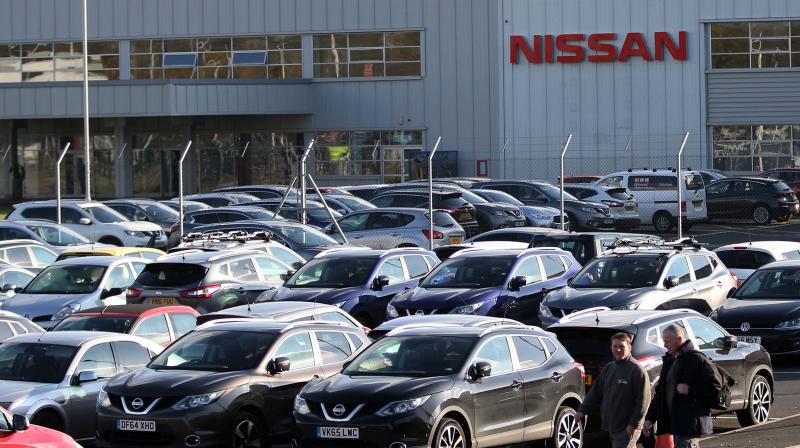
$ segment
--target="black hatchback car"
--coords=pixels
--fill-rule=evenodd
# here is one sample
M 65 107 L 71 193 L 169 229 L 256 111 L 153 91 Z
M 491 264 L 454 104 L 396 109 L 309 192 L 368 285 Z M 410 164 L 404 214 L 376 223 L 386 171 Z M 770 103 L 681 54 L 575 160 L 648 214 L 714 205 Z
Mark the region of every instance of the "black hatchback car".
M 783 222 L 787 221 L 800 210 L 797 197 L 787 184 L 779 180 L 764 178 L 756 178 L 741 177 L 737 178 L 728 178 L 714 182 L 706 187 L 707 214 L 709 218 L 721 220 L 731 218 L 750 218 L 757 224 L 767 224 L 772 220 Z
M 658 380 L 662 364 L 662 358 L 666 351 L 663 345 L 662 332 L 669 325 L 676 324 L 686 329 L 687 335 L 697 350 L 701 351 L 733 376 L 736 382 L 732 389 L 730 406 L 728 412 L 735 412 L 741 425 L 747 426 L 767 421 L 774 398 L 774 379 L 770 356 L 761 345 L 741 342 L 708 318 L 691 310 L 645 311 L 603 311 L 593 310 L 573 314 L 548 328 L 586 370 L 586 384 L 588 390 L 605 365 L 613 361 L 610 340 L 614 334 L 622 332 L 629 334 L 632 339 L 632 356 L 644 367 L 652 381 Z M 589 422 L 599 422 L 599 418 L 590 418 Z
M 575 413 L 584 396 L 583 370 L 551 333 L 527 326 L 465 327 L 430 327 L 397 329 L 363 351 L 340 373 L 329 378 L 310 382 L 296 398 L 294 409 L 299 447 L 436 447 L 498 446 L 547 439 L 556 447 L 582 446 L 582 425 L 576 421 Z
M 290 437 L 292 425 L 292 409 L 295 396 L 306 383 L 314 378 L 326 377 L 339 372 L 344 364 L 369 342 L 361 330 L 354 327 L 329 323 L 282 323 L 269 320 L 245 319 L 241 321 L 222 321 L 205 324 L 177 341 L 145 367 L 129 373 L 118 375 L 106 384 L 97 400 L 97 445 L 101 447 L 232 447 L 265 448 Z

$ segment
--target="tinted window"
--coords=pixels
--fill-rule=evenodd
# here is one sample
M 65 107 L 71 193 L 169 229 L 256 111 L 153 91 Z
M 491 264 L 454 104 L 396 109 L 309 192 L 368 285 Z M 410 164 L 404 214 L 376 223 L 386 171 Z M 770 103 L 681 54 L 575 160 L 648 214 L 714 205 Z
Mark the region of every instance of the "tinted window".
M 22 239 L 29 239 L 30 237 L 28 234 L 18 229 L 10 228 L 4 228 L 0 230 L 0 236 L 3 240 Z
M 556 255 L 544 255 L 540 257 L 547 277 L 549 279 L 555 278 L 565 273 L 566 269 L 560 256 Z
M 447 212 L 441 211 L 434 211 L 433 216 L 433 222 L 434 226 L 441 227 L 452 227 L 458 224 L 456 220 Z M 413 221 L 413 217 L 409 217 L 412 218 L 409 222 Z M 426 217 L 427 220 L 427 214 Z
M 382 196 L 372 199 L 371 201 L 375 206 L 380 207 L 390 207 L 393 202 L 394 198 L 395 197 L 389 196 Z
M 211 224 L 220 222 L 218 218 L 217 213 L 207 213 L 195 214 L 192 218 L 194 223 L 203 224 Z
M 774 257 L 768 253 L 756 250 L 724 250 L 715 252 L 725 266 L 731 269 L 757 269 L 766 264 L 776 261 Z
M 376 273 L 376 277 L 381 276 L 388 276 L 390 285 L 402 282 L 406 280 L 404 271 L 401 262 L 400 257 L 393 257 L 388 259 L 384 262 Z
M 31 207 L 23 210 L 21 213 L 22 216 L 29 219 L 42 219 L 54 221 L 56 220 L 56 211 L 55 207 Z M 62 208 L 62 223 L 64 216 L 64 211 Z
M 694 256 L 690 256 L 690 260 L 693 268 L 696 279 L 700 279 L 705 278 L 711 275 L 713 269 L 707 257 L 700 255 L 696 255 Z
M 503 257 L 470 257 L 468 258 L 450 258 L 435 268 L 425 279 L 420 286 L 428 288 L 479 288 L 500 286 L 504 284 L 512 267 L 515 262 L 515 258 Z
M 310 336 L 308 332 L 304 332 L 294 334 L 286 338 L 280 345 L 273 356 L 274 360 L 280 357 L 287 357 L 290 361 L 290 370 L 296 370 L 313 366 L 315 362 Z
M 341 258 L 324 258 L 311 260 L 297 271 L 286 283 L 286 287 L 311 287 L 316 288 L 321 287 L 336 288 L 349 287 L 363 285 L 368 281 L 377 261 L 375 258 L 363 257 L 345 257 Z
M 401 215 L 396 213 L 373 212 L 369 214 L 368 229 L 373 230 L 396 228 L 405 225 L 405 221 L 401 219 Z
M 487 362 L 492 366 L 491 375 L 494 376 L 512 371 L 512 367 L 511 356 L 506 337 L 494 337 L 484 344 L 475 356 L 474 363 L 479 362 Z
M 192 283 L 196 283 L 202 280 L 206 274 L 206 268 L 201 265 L 169 263 L 152 263 L 147 265 L 137 279 L 137 282 L 144 286 L 163 287 L 168 287 L 179 286 Z
M 164 344 L 170 341 L 169 329 L 168 328 L 165 316 L 162 314 L 146 318 L 139 323 L 133 334 L 144 338 L 158 344 Z
M 340 332 L 327 332 L 317 331 L 315 333 L 323 364 L 330 364 L 342 361 L 349 357 L 352 354 L 349 343 L 345 335 Z
M 14 247 L 6 250 L 6 260 L 11 263 L 21 266 L 32 266 L 32 261 L 30 255 L 26 247 Z
M 75 371 L 78 373 L 85 371 L 92 371 L 96 373 L 98 378 L 110 378 L 116 374 L 116 367 L 111 347 L 109 343 L 101 343 L 89 349 L 82 357 Z
M 675 258 L 671 264 L 667 273 L 667 277 L 677 277 L 679 280 L 679 284 L 683 284 L 687 283 L 691 281 L 690 270 L 686 258 L 681 256 Z
M 545 350 L 540 341 L 537 337 L 527 336 L 516 336 L 512 338 L 521 369 L 527 369 L 536 367 L 544 363 L 547 359 Z
M 689 319 L 689 325 L 694 335 L 698 345 L 698 350 L 716 350 L 723 349 L 725 345 L 724 339 L 725 333 L 709 322 L 699 319 Z
M 800 289 L 800 269 L 794 268 L 775 268 L 755 271 L 741 286 L 735 293 L 735 297 L 741 299 L 766 299 L 779 300 L 784 299 L 796 300 Z
M 524 276 L 528 285 L 538 282 L 542 280 L 540 269 L 537 257 L 530 257 L 520 262 L 514 275 L 515 276 Z
M 405 261 L 411 278 L 415 278 L 423 276 L 428 273 L 429 268 L 423 256 L 417 255 L 409 255 L 404 257 Z
M 200 331 L 189 333 L 183 338 L 175 342 L 155 359 L 149 367 L 153 369 L 168 369 L 223 372 L 249 370 L 254 369 L 263 359 L 275 338 L 275 334 L 264 332 L 249 332 L 245 331 L 237 332 L 234 338 L 231 332 L 223 331 Z
M 150 362 L 150 354 L 147 348 L 146 348 L 134 342 L 122 341 L 112 343 L 122 369 L 128 371 L 137 369 L 144 366 Z
M 714 194 L 724 194 L 728 192 L 731 188 L 734 182 L 728 181 L 721 181 L 723 182 L 718 182 L 711 185 L 707 188 L 707 193 Z
M 7 344 L 3 343 L 0 347 L 0 380 L 23 381 L 53 383 L 57 383 L 63 380 L 67 370 L 77 350 L 76 347 L 37 343 L 15 343 Z
M 176 339 L 193 330 L 196 326 L 196 318 L 193 314 L 179 313 L 172 313 L 168 315 L 171 322 L 173 329 L 175 339 Z
M 376 342 L 367 348 L 342 372 L 346 375 L 357 376 L 361 375 L 370 376 L 427 377 L 451 375 L 461 369 L 474 343 L 473 338 L 445 336 L 390 336 Z M 440 360 L 432 363 L 431 360 Z
M 13 336 L 14 336 L 14 334 L 8 322 L 2 321 L 0 321 L 0 341 L 3 341 Z
M 363 213 L 361 214 L 357 214 L 345 217 L 339 221 L 339 225 L 343 232 L 361 231 L 366 229 L 367 221 L 369 217 L 369 213 Z
M 590 261 L 580 272 L 569 285 L 575 288 L 634 288 L 652 286 L 658 282 L 659 276 L 665 260 L 661 257 L 649 256 L 624 256 L 626 257 L 601 258 Z

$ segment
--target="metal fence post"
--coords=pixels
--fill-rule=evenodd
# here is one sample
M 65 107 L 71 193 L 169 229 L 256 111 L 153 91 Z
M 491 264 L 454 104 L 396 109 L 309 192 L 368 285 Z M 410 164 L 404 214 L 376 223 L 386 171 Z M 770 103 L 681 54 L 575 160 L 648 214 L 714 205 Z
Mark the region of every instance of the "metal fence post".
M 571 142 L 572 136 L 574 135 L 570 134 L 567 139 L 561 153 L 560 164 L 560 211 L 561 229 L 565 231 L 566 227 L 564 216 L 565 212 L 564 197 L 564 162 L 565 154 Z
M 687 131 L 678 152 L 677 169 L 677 181 L 678 215 L 678 238 L 682 239 L 683 235 L 682 234 L 683 229 L 682 220 L 683 213 L 682 194 L 682 184 L 683 180 L 682 171 L 682 154 L 690 134 L 691 132 Z
M 179 163 L 178 171 L 179 183 L 179 226 L 180 238 L 184 238 L 184 202 L 183 179 L 183 166 L 184 160 L 192 144 L 190 139 L 180 156 Z
M 506 159 L 506 149 L 509 142 L 510 137 L 507 137 L 501 149 L 502 154 L 503 158 L 503 179 L 506 179 L 506 164 L 507 166 Z
M 60 180 L 61 182 L 60 167 L 62 162 L 65 155 L 71 144 L 70 142 L 67 142 L 58 157 L 56 165 L 56 212 L 57 224 L 61 224 L 61 187 Z M 60 240 L 61 233 L 59 229 L 59 242 Z
M 312 139 L 302 156 L 300 162 L 300 169 L 301 171 L 298 177 L 299 181 L 300 207 L 300 218 L 302 224 L 307 224 L 307 216 L 306 212 L 307 204 L 307 196 L 306 191 L 307 185 L 307 181 L 306 177 L 307 173 L 307 159 L 316 142 L 315 139 Z
M 439 136 L 433 150 L 428 158 L 428 167 L 429 207 L 429 249 L 433 250 L 434 231 L 433 218 L 433 165 L 432 161 L 435 154 L 439 147 L 442 140 L 442 136 Z

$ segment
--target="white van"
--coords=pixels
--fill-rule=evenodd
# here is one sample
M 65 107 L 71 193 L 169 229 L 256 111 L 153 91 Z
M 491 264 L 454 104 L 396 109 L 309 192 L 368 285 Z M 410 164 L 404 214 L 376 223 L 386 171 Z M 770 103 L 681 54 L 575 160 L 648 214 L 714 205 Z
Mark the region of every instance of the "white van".
M 626 187 L 638 204 L 638 211 L 643 225 L 652 224 L 658 232 L 670 232 L 677 223 L 678 208 L 677 201 L 677 175 L 675 169 L 658 169 L 644 170 L 631 170 L 610 174 L 595 183 L 606 187 Z M 682 176 L 685 182 L 681 182 L 682 205 L 684 221 L 684 230 L 688 230 L 693 223 L 707 221 L 707 207 L 704 182 L 700 173 L 696 171 L 684 171 Z

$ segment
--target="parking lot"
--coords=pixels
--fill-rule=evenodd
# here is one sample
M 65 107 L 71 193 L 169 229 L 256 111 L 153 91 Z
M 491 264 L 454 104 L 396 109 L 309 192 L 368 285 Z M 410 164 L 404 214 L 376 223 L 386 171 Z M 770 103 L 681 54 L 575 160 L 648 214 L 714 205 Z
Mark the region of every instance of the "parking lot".
M 785 223 L 773 223 L 762 226 L 753 224 L 752 221 L 733 221 L 721 223 L 713 222 L 694 226 L 688 231 L 684 231 L 684 236 L 692 236 L 702 243 L 707 244 L 707 248 L 712 249 L 728 244 L 752 241 L 777 240 L 784 241 L 800 241 L 800 219 L 795 218 Z

